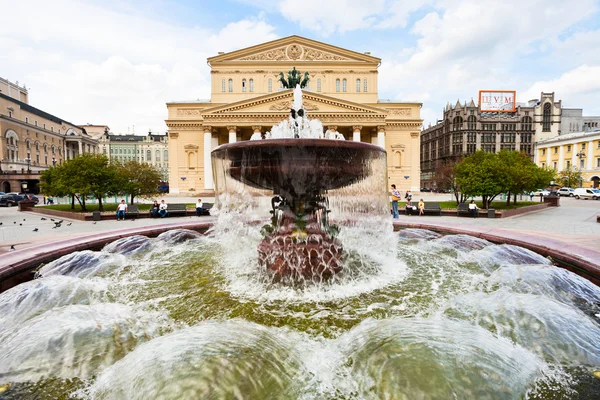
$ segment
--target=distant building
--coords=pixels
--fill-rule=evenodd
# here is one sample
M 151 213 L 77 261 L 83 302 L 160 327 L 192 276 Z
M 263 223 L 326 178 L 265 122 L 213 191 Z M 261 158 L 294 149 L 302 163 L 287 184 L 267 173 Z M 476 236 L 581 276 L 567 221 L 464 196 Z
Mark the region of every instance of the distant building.
M 126 134 L 128 135 L 116 135 L 109 132 L 108 127 L 104 127 L 105 129 L 99 140 L 99 144 L 100 152 L 106 155 L 109 159 L 121 162 L 133 161 L 144 162 L 152 165 L 163 174 L 163 181 L 168 181 L 168 164 L 169 160 L 168 151 L 168 136 L 166 133 L 162 134 L 157 134 L 150 132 L 146 136 Z
M 98 152 L 97 141 L 87 134 L 86 130 L 63 119 L 29 105 L 29 94 L 27 89 L 0 77 L 0 192 L 17 192 L 26 191 L 34 193 L 38 192 L 39 175 L 43 170 L 84 153 L 94 153 Z
M 538 166 L 553 168 L 560 171 L 570 167 L 578 170 L 582 172 L 583 179 L 582 184 L 583 187 L 600 187 L 600 128 L 594 131 L 576 132 L 561 135 L 548 139 L 536 143 L 536 158 Z
M 562 113 L 560 135 L 569 134 L 575 132 L 583 132 L 592 131 L 600 129 L 600 116 L 583 116 L 583 109 L 571 109 L 563 108 Z
M 540 138 L 550 138 L 559 134 L 561 117 L 561 101 L 555 102 L 553 93 L 542 93 L 540 99 L 531 100 L 526 104 L 518 104 L 515 112 L 481 112 L 479 107 L 473 100 L 462 104 L 458 102 L 453 106 L 448 104 L 443 112 L 443 117 L 436 125 L 428 127 L 421 132 L 421 187 L 437 188 L 435 171 L 445 164 L 457 160 L 462 156 L 473 153 L 478 150 L 495 153 L 503 149 L 522 151 L 534 158 L 534 142 Z

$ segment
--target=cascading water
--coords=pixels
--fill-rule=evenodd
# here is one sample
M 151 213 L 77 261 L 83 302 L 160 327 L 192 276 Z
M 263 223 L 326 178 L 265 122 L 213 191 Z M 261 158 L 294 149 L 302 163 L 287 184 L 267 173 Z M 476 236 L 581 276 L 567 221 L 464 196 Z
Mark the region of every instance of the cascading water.
M 394 234 L 385 203 L 379 204 L 379 193 L 371 191 L 381 183 L 372 176 L 328 192 L 330 215 L 340 224 L 335 237 L 344 248 L 343 268 L 326 281 L 312 280 L 303 286 L 276 282 L 260 262 L 257 249 L 264 238 L 264 211 L 270 209 L 270 193 L 242 185 L 236 179 L 227 179 L 216 224 L 206 236 L 185 230 L 168 231 L 156 238 L 137 236 L 121 239 L 98 251 L 76 252 L 40 267 L 37 278 L 0 294 L 0 399 L 50 398 L 115 399 L 382 399 L 588 399 L 600 396 L 600 320 L 600 289 L 581 277 L 551 265 L 547 259 L 520 247 L 496 244 L 464 235 L 443 235 L 423 229 L 407 229 Z M 368 170 L 376 170 L 381 164 L 368 162 Z

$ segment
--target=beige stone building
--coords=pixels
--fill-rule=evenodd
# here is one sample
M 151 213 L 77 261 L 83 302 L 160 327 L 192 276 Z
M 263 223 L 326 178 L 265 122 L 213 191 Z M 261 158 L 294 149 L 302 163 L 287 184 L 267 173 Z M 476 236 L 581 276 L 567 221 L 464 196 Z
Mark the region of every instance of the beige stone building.
M 208 59 L 211 70 L 211 100 L 178 101 L 167 103 L 169 142 L 169 182 L 171 194 L 211 193 L 213 188 L 210 152 L 219 145 L 249 139 L 255 131 L 263 133 L 288 117 L 293 94 L 291 89 L 282 89 L 279 80 L 279 72 L 285 74 L 294 67 L 303 73 L 309 71 L 310 83 L 304 90 L 304 105 L 309 117 L 321 120 L 325 130 L 329 129 L 343 134 L 345 139 L 376 144 L 385 148 L 388 155 L 388 179 L 402 189 L 418 190 L 420 178 L 419 153 L 420 113 L 421 103 L 379 100 L 378 95 L 378 68 L 382 60 L 367 53 L 360 53 L 297 36 L 284 38 L 228 53 L 221 53 Z
M 600 187 L 600 130 L 593 131 L 575 132 L 544 140 L 536 143 L 536 154 L 537 164 L 541 167 L 548 167 L 556 170 L 561 171 L 567 168 L 572 168 L 581 172 L 583 179 L 581 183 L 581 187 Z
M 85 130 L 80 127 L 37 108 L 29 105 L 29 94 L 27 89 L 4 79 L 0 78 L 0 161 L 0 192 L 19 192 L 24 191 L 38 193 L 39 174 L 49 167 L 87 152 L 98 152 L 97 141 L 88 135 Z

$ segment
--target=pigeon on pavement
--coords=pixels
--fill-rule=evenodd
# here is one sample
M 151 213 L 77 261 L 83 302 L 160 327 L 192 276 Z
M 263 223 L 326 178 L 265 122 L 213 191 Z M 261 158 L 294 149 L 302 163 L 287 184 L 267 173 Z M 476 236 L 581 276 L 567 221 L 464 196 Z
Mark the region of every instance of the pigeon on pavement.
M 38 228 L 36 228 L 32 231 L 35 232 L 39 231 L 38 230 Z

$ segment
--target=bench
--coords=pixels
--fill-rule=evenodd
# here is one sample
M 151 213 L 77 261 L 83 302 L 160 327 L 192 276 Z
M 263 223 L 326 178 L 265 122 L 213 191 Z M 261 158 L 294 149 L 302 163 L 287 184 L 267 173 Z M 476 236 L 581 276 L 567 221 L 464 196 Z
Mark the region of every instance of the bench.
M 441 207 L 439 203 L 433 202 L 425 202 L 424 205 L 424 214 L 430 214 L 437 215 L 441 216 L 442 212 Z
M 127 210 L 125 214 L 125 218 L 129 218 L 127 217 L 134 218 L 134 219 L 139 217 L 139 210 L 138 206 L 134 204 L 135 205 L 128 205 Z
M 471 216 L 471 214 L 469 212 L 469 204 L 465 203 L 461 203 L 458 205 L 457 212 L 457 216 Z M 475 216 L 478 216 L 479 212 L 479 210 L 476 210 Z
M 168 213 L 167 216 L 179 216 L 177 215 L 186 216 L 187 214 L 187 209 L 186 204 L 168 204 L 168 208 L 167 209 Z

